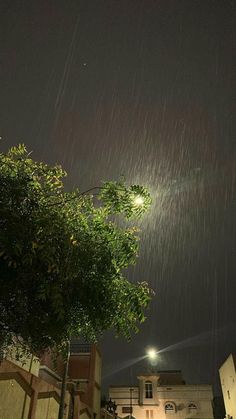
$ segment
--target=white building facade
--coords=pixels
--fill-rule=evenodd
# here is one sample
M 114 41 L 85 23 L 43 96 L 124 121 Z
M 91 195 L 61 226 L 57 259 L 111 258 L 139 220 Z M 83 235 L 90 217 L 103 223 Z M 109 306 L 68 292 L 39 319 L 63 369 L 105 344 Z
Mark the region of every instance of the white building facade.
M 111 386 L 109 390 L 109 396 L 116 404 L 118 417 L 129 419 L 164 419 L 172 417 L 178 419 L 188 419 L 192 418 L 203 419 L 213 419 L 212 401 L 213 397 L 211 386 L 207 385 L 186 385 L 183 381 L 182 376 L 180 371 L 167 371 L 149 375 L 143 375 L 138 377 L 139 385 L 134 387 L 124 386 Z
M 226 415 L 226 419 L 236 419 L 236 354 L 230 354 L 230 355 L 223 364 L 219 370 L 221 385 L 224 400 Z

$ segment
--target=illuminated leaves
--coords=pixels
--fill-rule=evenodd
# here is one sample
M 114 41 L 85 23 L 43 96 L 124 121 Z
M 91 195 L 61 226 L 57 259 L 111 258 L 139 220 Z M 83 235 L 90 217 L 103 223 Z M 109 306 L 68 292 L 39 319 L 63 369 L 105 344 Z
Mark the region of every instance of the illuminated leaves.
M 147 210 L 151 204 L 151 198 L 149 193 L 147 189 L 142 186 L 138 185 L 132 185 L 128 188 L 123 181 L 115 182 L 104 182 L 103 186 L 99 195 L 99 197 L 103 202 L 109 212 L 114 214 L 119 213 L 124 214 L 128 218 L 134 217 L 138 218 L 142 216 Z

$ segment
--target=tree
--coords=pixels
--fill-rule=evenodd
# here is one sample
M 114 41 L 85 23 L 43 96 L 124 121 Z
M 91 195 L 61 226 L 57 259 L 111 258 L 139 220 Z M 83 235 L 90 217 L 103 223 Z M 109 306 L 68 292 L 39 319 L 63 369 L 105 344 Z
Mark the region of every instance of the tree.
M 126 218 L 139 217 L 147 210 L 151 203 L 150 195 L 144 187 L 138 185 L 126 186 L 123 180 L 116 182 L 104 182 L 102 186 L 82 193 L 78 190 L 66 192 L 63 185 L 63 178 L 66 174 L 60 166 L 52 167 L 32 160 L 23 144 L 10 149 L 6 154 L 0 154 L 0 302 L 1 346 L 8 346 L 17 338 L 35 355 L 49 348 L 62 350 L 70 336 L 82 336 L 90 341 L 95 339 L 105 330 L 112 328 L 118 335 L 122 334 L 128 338 L 138 330 L 138 324 L 144 321 L 144 310 L 148 305 L 152 292 L 145 282 L 135 284 L 128 281 L 123 274 L 124 269 L 136 261 L 138 249 L 138 231 L 134 228 L 126 227 L 118 219 L 120 213 Z

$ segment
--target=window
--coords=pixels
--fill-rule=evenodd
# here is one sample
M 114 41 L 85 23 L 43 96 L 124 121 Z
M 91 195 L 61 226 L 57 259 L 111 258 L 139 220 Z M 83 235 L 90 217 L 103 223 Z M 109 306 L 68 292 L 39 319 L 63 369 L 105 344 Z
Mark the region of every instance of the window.
M 172 402 L 167 402 L 165 405 L 165 413 L 168 414 L 175 413 L 176 411 L 175 404 Z
M 228 398 L 230 401 L 230 393 L 228 389 L 227 392 Z
M 145 384 L 145 398 L 153 398 L 152 382 L 150 381 L 146 381 Z
M 193 412 L 194 412 L 198 409 L 197 408 L 196 404 L 191 402 L 190 404 L 189 402 L 188 408 L 190 413 Z
M 122 407 L 122 413 L 132 413 L 132 408 L 130 407 Z
M 146 419 L 153 419 L 153 410 L 146 410 Z

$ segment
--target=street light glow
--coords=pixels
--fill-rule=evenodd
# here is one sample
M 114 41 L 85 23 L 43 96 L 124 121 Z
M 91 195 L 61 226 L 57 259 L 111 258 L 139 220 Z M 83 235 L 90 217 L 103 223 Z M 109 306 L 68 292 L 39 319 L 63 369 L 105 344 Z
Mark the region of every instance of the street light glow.
M 147 356 L 148 354 L 149 359 L 153 360 L 156 359 L 157 355 L 157 351 L 156 350 L 152 348 L 153 349 L 149 349 L 147 352 Z
M 143 197 L 139 195 L 135 197 L 134 201 L 135 205 L 139 206 L 143 205 L 144 201 Z

